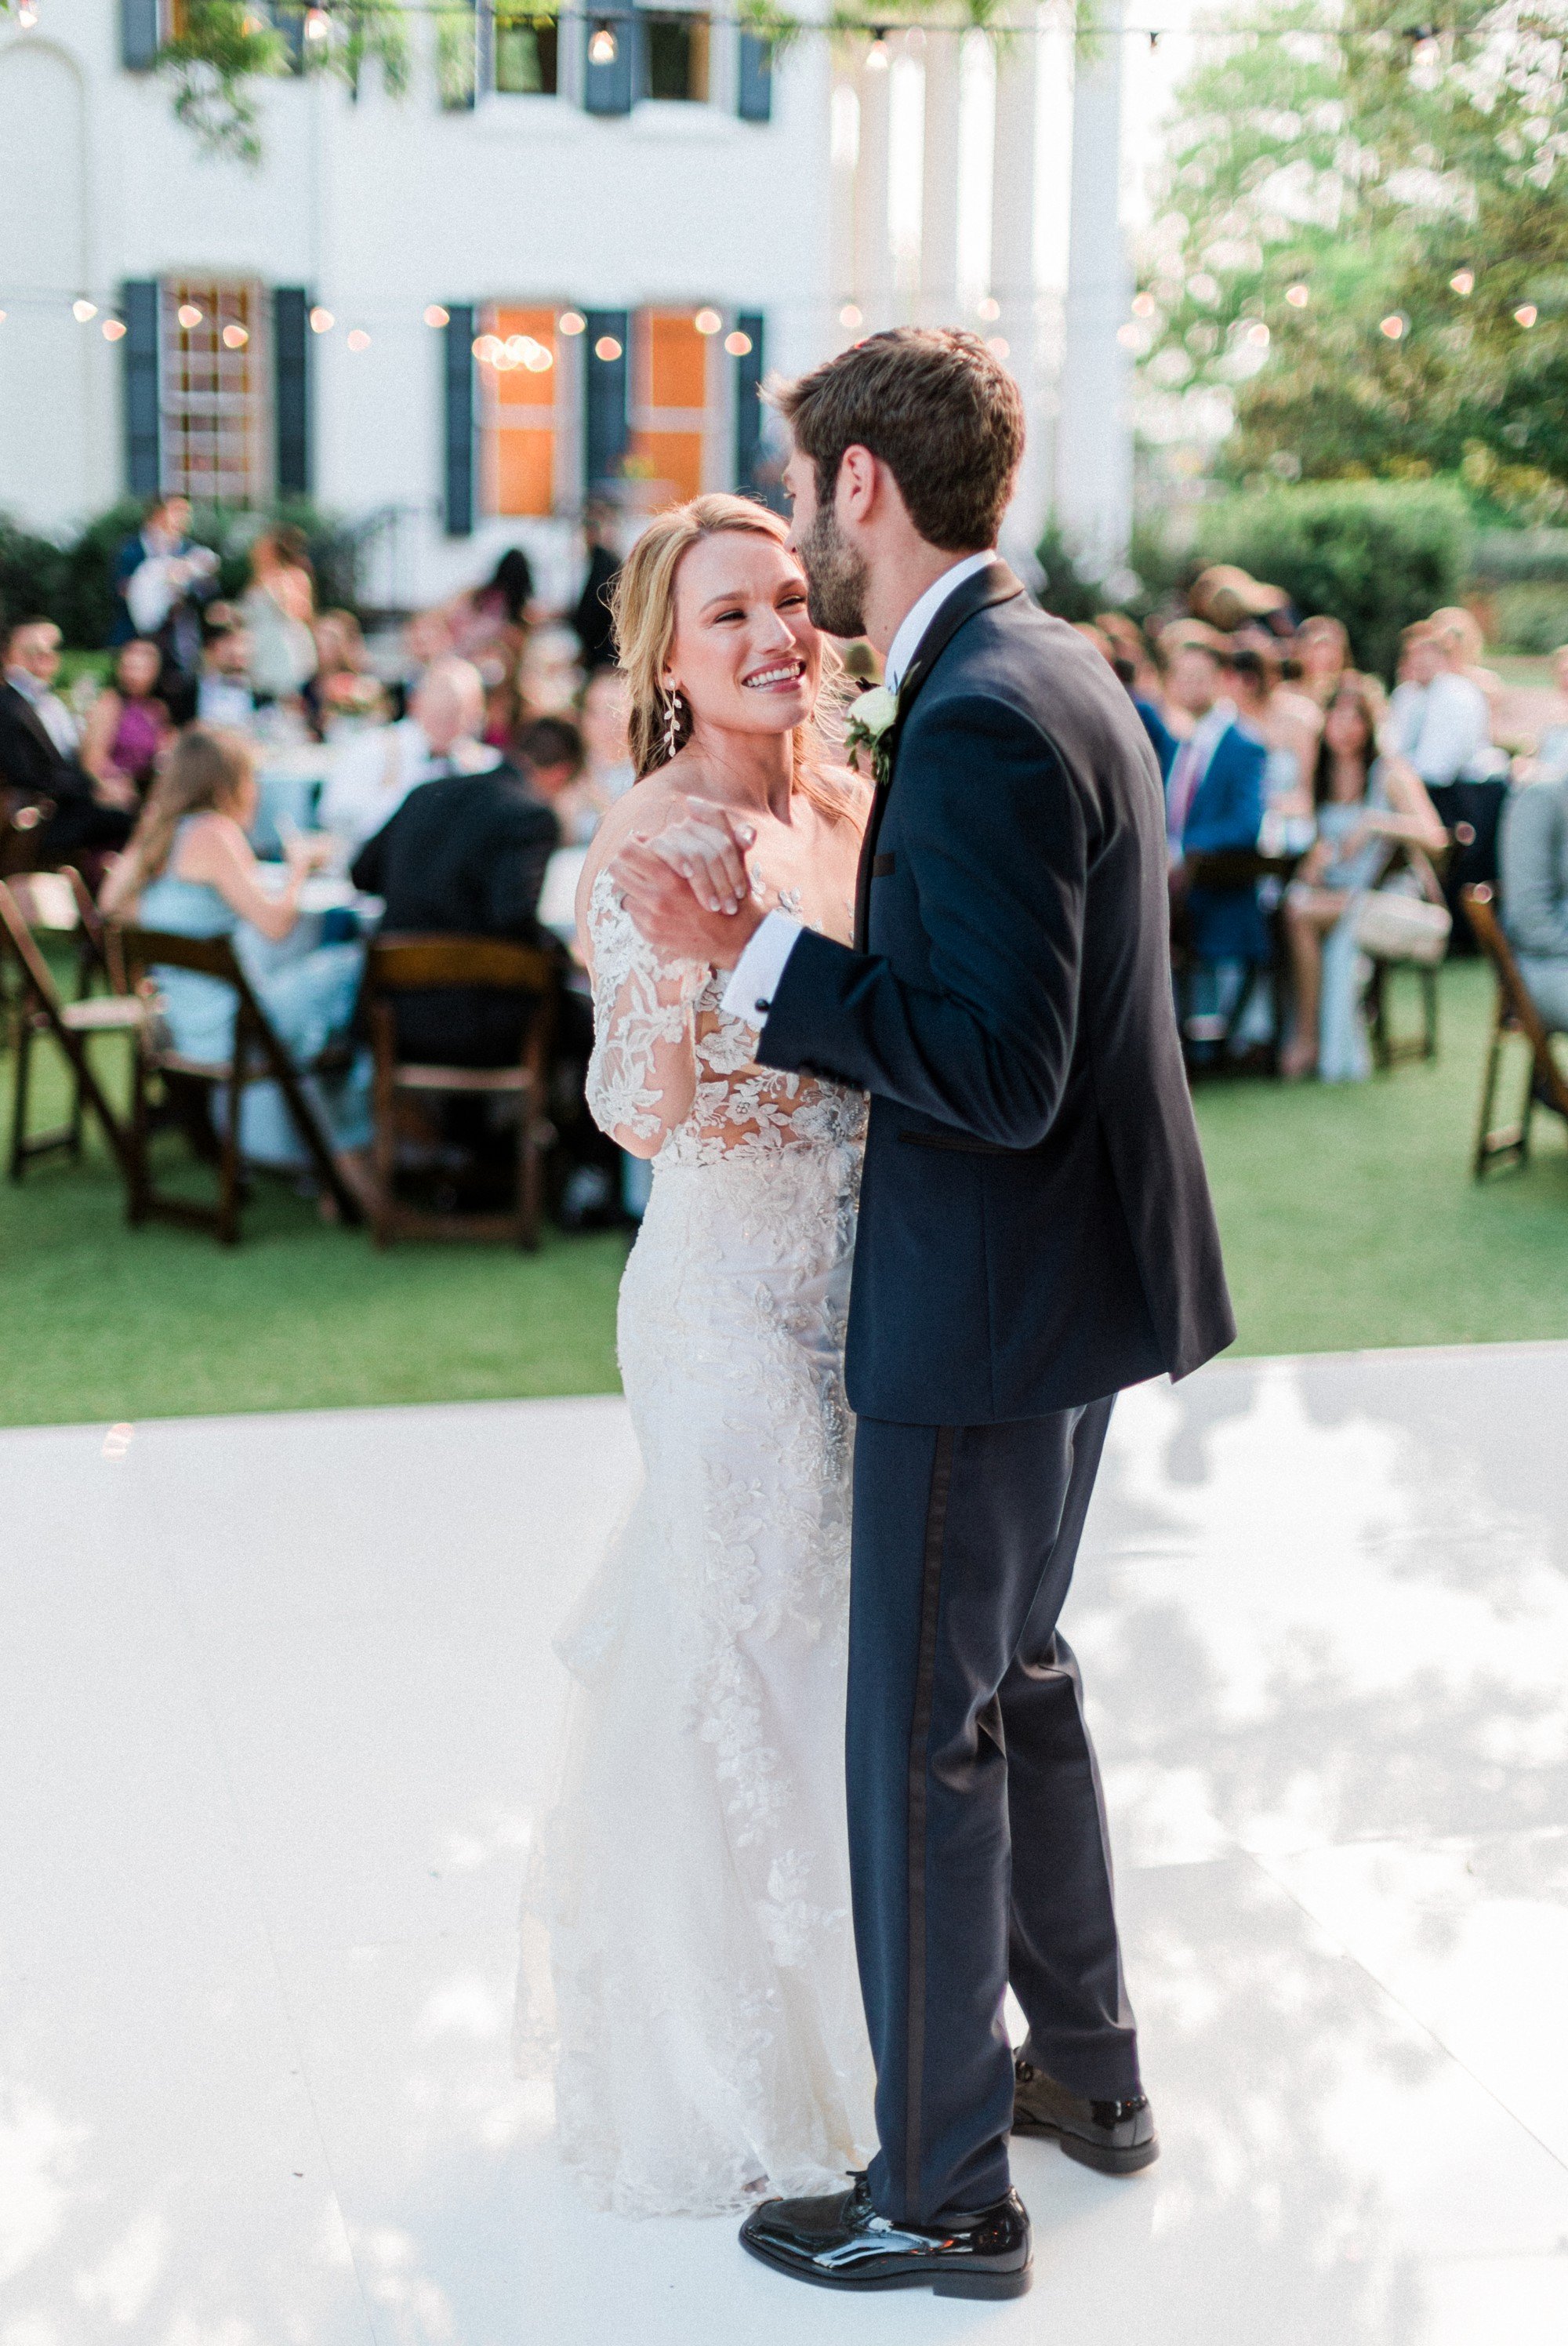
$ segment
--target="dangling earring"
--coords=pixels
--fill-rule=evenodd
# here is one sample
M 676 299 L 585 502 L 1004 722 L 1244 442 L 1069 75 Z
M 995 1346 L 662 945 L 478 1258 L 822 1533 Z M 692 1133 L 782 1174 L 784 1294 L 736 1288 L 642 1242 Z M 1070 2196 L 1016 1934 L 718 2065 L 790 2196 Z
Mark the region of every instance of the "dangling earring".
M 673 760 L 678 750 L 678 724 L 681 704 L 678 688 L 672 688 L 667 696 L 664 743 L 667 761 Z

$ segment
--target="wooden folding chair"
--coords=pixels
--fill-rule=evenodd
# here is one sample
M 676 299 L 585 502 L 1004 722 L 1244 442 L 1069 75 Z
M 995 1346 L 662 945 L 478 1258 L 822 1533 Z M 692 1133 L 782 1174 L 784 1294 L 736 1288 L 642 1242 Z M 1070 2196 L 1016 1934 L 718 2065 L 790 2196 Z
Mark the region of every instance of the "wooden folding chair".
M 129 1144 L 129 1219 L 133 1224 L 152 1218 L 212 1230 L 223 1245 L 239 1242 L 243 1170 L 239 1141 L 243 1090 L 260 1081 L 277 1084 L 315 1171 L 345 1223 L 361 1223 L 363 1211 L 301 1086 L 300 1076 L 341 1066 L 342 1053 L 331 1051 L 310 1069 L 296 1069 L 255 994 L 226 936 L 201 938 L 127 925 L 113 933 L 128 977 L 138 989 L 155 994 L 157 966 L 184 969 L 215 979 L 231 988 L 237 999 L 231 1058 L 215 1063 L 186 1057 L 158 1041 L 157 1016 L 148 1018 L 136 1064 Z M 152 1175 L 150 1079 L 157 1076 L 174 1092 L 194 1093 L 204 1114 L 213 1087 L 227 1086 L 226 1116 L 217 1147 L 219 1193 L 215 1206 L 160 1192 Z M 200 1124 L 190 1122 L 192 1142 L 199 1148 Z
M 1484 1076 L 1473 1164 L 1474 1177 L 1480 1181 L 1495 1164 L 1522 1165 L 1528 1158 L 1531 1123 L 1535 1107 L 1542 1106 L 1568 1121 L 1568 1083 L 1554 1059 L 1549 1034 L 1525 985 L 1496 913 L 1493 889 L 1482 883 L 1464 888 L 1462 903 L 1473 933 L 1492 965 L 1498 986 L 1493 1025 Z M 1517 1036 L 1528 1045 L 1530 1056 L 1520 1116 L 1515 1122 L 1493 1127 L 1491 1121 L 1504 1042 Z
M 369 947 L 364 994 L 375 1060 L 375 1200 L 371 1219 L 377 1246 L 385 1247 L 397 1238 L 458 1239 L 511 1241 L 525 1250 L 536 1249 L 543 1195 L 543 1151 L 555 1136 L 547 1120 L 548 1080 L 558 980 L 555 958 L 545 950 L 491 938 L 434 935 L 379 936 Z M 508 1097 L 516 1100 L 516 1204 L 510 1215 L 419 1211 L 400 1203 L 396 1196 L 396 1104 L 401 1096 Z M 525 996 L 531 1006 L 518 1061 L 493 1068 L 408 1062 L 397 1056 L 395 1002 L 400 994 L 458 988 L 491 990 Z
M 59 1150 L 79 1158 L 85 1109 L 92 1108 L 122 1169 L 128 1174 L 130 1158 L 128 1128 L 108 1103 L 90 1065 L 86 1043 L 92 1035 L 120 1031 L 138 1039 L 147 1017 L 143 1003 L 119 991 L 101 997 L 90 994 L 91 965 L 84 959 L 77 999 L 67 1003 L 61 995 L 35 930 L 81 934 L 84 884 L 74 872 L 18 875 L 0 883 L 0 937 L 21 967 L 21 991 L 15 1025 L 15 1052 L 9 1178 L 19 1183 L 30 1160 Z M 33 1047 L 41 1036 L 52 1037 L 68 1062 L 73 1080 L 72 1110 L 66 1125 L 29 1137 L 26 1123 Z M 95 923 L 97 915 L 87 898 Z
M 1389 958 L 1369 954 L 1372 970 L 1366 994 L 1369 1037 L 1374 1063 L 1384 1073 L 1397 1065 L 1416 1060 L 1435 1061 L 1438 1056 L 1438 964 L 1410 959 Z M 1434 855 L 1402 842 L 1380 878 L 1380 885 L 1402 864 L 1415 873 L 1426 901 L 1440 905 L 1445 901 L 1441 875 L 1451 850 L 1445 848 Z M 1420 1031 L 1413 1035 L 1396 1034 L 1390 1014 L 1391 980 L 1394 971 L 1410 970 L 1417 978 L 1421 1015 Z

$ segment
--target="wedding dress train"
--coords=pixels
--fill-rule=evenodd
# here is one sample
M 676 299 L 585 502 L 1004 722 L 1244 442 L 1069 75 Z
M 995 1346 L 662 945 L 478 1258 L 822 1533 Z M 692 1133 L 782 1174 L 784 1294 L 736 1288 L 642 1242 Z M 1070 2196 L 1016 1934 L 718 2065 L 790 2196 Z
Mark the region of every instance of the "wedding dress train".
M 833 2189 L 872 2147 L 871 2066 L 853 1957 L 843 1781 L 851 1432 L 840 1370 L 865 1105 L 858 1094 L 756 1066 L 751 1031 L 721 1013 L 722 983 L 695 965 L 659 964 L 602 873 L 589 899 L 596 1017 L 589 1104 L 606 1130 L 659 1139 L 650 1201 L 620 1290 L 618 1355 L 646 1476 L 631 1518 L 557 1647 L 575 1678 L 563 1781 L 529 1868 L 519 2010 L 520 2058 L 553 2062 L 560 2153 L 597 2204 L 626 2213 L 707 2213 L 740 2208 L 762 2184 L 789 2196 Z

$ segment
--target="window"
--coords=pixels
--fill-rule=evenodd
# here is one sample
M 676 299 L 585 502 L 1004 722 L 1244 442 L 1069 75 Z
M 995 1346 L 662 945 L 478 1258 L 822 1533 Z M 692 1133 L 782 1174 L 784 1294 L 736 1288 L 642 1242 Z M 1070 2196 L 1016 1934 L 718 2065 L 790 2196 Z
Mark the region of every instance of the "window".
M 505 516 L 549 515 L 556 509 L 557 484 L 569 413 L 565 347 L 553 308 L 496 305 L 484 311 L 475 344 L 484 448 L 483 495 L 486 512 Z
M 705 15 L 650 15 L 644 26 L 644 97 L 654 99 L 706 103 L 709 94 L 710 19 Z
M 270 490 L 264 304 L 255 285 L 183 280 L 165 281 L 160 290 L 159 346 L 160 481 L 166 491 L 183 493 L 198 502 L 245 506 L 264 503 Z
M 555 96 L 558 90 L 558 32 L 555 18 L 512 15 L 498 12 L 494 20 L 494 90 L 506 94 Z
M 632 428 L 626 472 L 645 483 L 652 506 L 699 495 L 706 486 L 728 485 L 724 449 L 723 373 L 713 354 L 717 338 L 699 328 L 697 318 L 718 323 L 718 311 L 649 310 L 636 312 L 633 329 Z

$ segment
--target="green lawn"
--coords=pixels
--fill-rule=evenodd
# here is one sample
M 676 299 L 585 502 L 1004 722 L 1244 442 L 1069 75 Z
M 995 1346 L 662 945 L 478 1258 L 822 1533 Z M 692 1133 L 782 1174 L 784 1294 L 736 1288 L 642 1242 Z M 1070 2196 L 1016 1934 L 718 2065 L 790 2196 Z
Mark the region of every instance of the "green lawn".
M 95 1138 L 81 1167 L 46 1161 L 17 1188 L 0 1181 L 0 1423 L 131 1420 L 154 1415 L 602 1392 L 615 1389 L 614 1308 L 625 1243 L 615 1236 L 550 1239 L 532 1260 L 504 1250 L 403 1246 L 378 1255 L 362 1236 L 321 1226 L 311 1206 L 273 1182 L 261 1183 L 239 1250 L 170 1227 L 124 1228 L 118 1188 Z M 1212 1082 L 1196 1096 L 1245 1352 L 1259 1353 L 1568 1335 L 1568 1151 L 1555 1119 L 1539 1117 L 1537 1157 L 1526 1172 L 1475 1187 L 1467 1169 L 1491 984 L 1476 964 L 1444 971 L 1441 1061 L 1347 1089 Z M 41 1115 L 57 1107 L 64 1092 L 52 1077 L 37 1104 Z M 7 1103 L 13 1062 L 0 1056 Z

